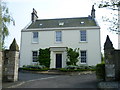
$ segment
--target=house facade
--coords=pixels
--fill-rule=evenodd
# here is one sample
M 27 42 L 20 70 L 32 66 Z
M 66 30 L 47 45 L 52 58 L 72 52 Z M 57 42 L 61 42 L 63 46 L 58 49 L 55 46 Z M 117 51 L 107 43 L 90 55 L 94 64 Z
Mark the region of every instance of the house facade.
M 50 68 L 64 68 L 66 65 L 67 54 L 66 49 L 67 47 L 72 49 L 79 48 L 79 51 L 78 51 L 80 55 L 79 57 L 79 61 L 76 63 L 79 65 L 87 65 L 92 66 L 90 65 L 95 65 L 101 62 L 101 58 L 100 39 L 100 28 L 97 24 L 95 20 L 95 10 L 93 5 L 91 12 L 91 16 L 85 17 L 67 18 L 49 19 L 38 19 L 37 13 L 34 8 L 33 10 L 31 19 L 31 23 L 24 28 L 21 32 L 21 38 L 20 63 L 20 67 L 22 67 L 24 65 L 32 65 L 37 63 L 37 61 L 36 57 L 38 56 L 38 52 L 40 48 L 44 49 L 46 48 L 50 48 L 51 53 L 50 54 L 51 61 L 50 64 Z

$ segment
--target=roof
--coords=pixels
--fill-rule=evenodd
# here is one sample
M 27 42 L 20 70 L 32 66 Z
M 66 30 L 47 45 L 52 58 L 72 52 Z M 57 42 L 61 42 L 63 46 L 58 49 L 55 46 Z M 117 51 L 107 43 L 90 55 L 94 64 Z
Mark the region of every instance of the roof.
M 97 24 L 95 20 L 90 17 L 78 17 L 76 18 L 65 18 L 51 19 L 38 19 L 34 22 L 33 22 L 26 28 L 28 29 L 43 28 L 53 28 L 68 27 L 86 27 L 93 26 L 97 26 Z

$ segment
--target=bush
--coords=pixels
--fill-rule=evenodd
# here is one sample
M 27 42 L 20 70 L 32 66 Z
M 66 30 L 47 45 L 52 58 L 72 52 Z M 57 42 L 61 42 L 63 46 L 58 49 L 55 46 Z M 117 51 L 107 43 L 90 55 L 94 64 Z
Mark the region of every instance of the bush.
M 39 52 L 38 60 L 41 66 L 42 65 L 43 65 L 47 67 L 48 69 L 50 66 L 50 49 L 48 48 L 44 49 L 40 49 Z
M 79 54 L 80 53 L 76 51 L 78 50 L 76 49 L 73 50 L 72 48 L 67 48 L 67 60 L 66 64 L 69 65 L 76 65 L 76 64 L 79 60 L 78 61 Z
M 96 67 L 96 73 L 97 79 L 101 80 L 105 80 L 105 64 L 103 63 L 99 64 L 97 64 Z
M 94 71 L 94 69 L 68 69 L 62 68 L 58 70 L 61 70 L 59 71 L 66 72 L 75 72 L 88 71 Z
M 96 67 L 95 66 L 91 66 L 83 65 L 79 66 L 69 65 L 70 66 L 66 66 L 65 69 L 90 69 L 88 70 L 93 69 L 95 70 Z
M 27 65 L 25 66 L 24 64 L 23 68 L 29 68 L 36 69 L 40 69 L 47 68 L 43 65 Z
M 34 71 L 47 71 L 49 69 L 47 68 L 43 65 L 25 65 L 21 68 L 19 68 L 19 70 L 23 70 Z
M 21 70 L 34 71 L 47 71 L 49 69 L 47 68 L 41 69 L 29 68 L 20 68 Z
M 66 68 L 61 68 L 60 71 L 67 72 L 80 71 L 95 71 L 95 66 L 84 66 L 86 65 L 82 66 L 78 66 L 70 65 L 68 66 L 64 67 Z
M 65 69 L 77 69 L 77 66 L 71 65 L 67 66 L 66 65 Z

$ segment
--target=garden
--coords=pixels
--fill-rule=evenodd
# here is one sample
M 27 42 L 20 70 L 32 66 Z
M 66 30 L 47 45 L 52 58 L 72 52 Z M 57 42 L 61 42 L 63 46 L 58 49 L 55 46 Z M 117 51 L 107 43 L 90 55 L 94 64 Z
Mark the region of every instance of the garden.
M 39 51 L 38 62 L 41 64 L 35 65 L 25 65 L 21 68 L 19 68 L 19 70 L 30 71 L 39 71 L 37 72 L 45 71 L 49 72 L 50 71 L 65 72 L 78 72 L 91 71 L 96 72 L 96 75 L 98 79 L 100 79 L 104 80 L 105 78 L 105 65 L 103 61 L 101 64 L 97 64 L 96 66 L 80 65 L 77 65 L 77 63 L 79 60 L 78 61 L 79 57 L 79 48 L 77 49 L 67 48 L 67 58 L 66 62 L 67 66 L 63 68 L 50 68 L 50 49 L 48 48 L 45 49 L 40 49 Z

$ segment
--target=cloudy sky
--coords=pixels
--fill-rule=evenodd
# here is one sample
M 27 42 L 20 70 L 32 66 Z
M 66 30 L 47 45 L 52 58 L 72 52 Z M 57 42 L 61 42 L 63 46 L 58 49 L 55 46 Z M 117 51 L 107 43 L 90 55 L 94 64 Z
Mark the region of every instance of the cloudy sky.
M 14 38 L 16 38 L 18 44 L 20 47 L 21 31 L 31 20 L 31 17 L 32 9 L 35 8 L 37 12 L 39 19 L 57 18 L 62 18 L 79 17 L 86 17 L 91 14 L 91 10 L 92 6 L 93 5 L 95 0 L 3 0 L 6 2 L 10 12 L 10 14 L 15 20 L 15 26 L 11 25 L 9 25 L 10 35 L 6 38 L 5 42 L 6 48 L 10 48 L 9 47 Z M 118 46 L 118 38 L 116 34 L 107 30 L 107 25 L 104 25 L 106 24 L 102 22 L 102 16 L 109 15 L 111 11 L 107 9 L 100 9 L 95 6 L 96 12 L 96 19 L 98 23 L 101 28 L 101 50 L 103 50 L 103 46 L 107 35 L 109 35 L 113 43 L 115 48 L 119 47 Z

